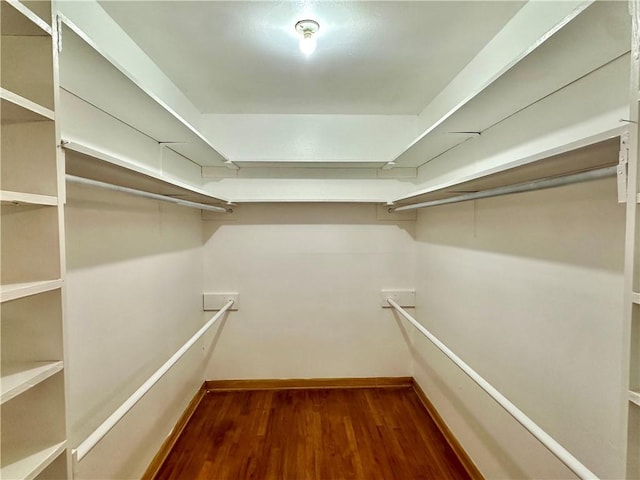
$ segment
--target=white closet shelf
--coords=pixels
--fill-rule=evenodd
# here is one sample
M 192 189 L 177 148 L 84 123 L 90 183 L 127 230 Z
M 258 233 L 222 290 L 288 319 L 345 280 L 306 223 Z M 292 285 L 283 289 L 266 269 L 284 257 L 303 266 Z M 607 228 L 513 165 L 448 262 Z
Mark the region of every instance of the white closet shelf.
M 143 84 L 138 82 L 137 77 L 125 68 L 70 20 L 60 15 L 63 26 L 61 33 L 64 47 L 60 55 L 61 89 L 91 106 L 107 114 L 117 123 L 108 133 L 117 137 L 122 124 L 137 132 L 141 133 L 159 143 L 165 143 L 165 147 L 201 166 L 229 167 L 226 157 L 189 121 L 165 103 Z M 70 113 L 64 129 L 74 128 L 73 115 Z M 118 141 L 111 140 L 104 145 L 112 145 Z M 97 133 L 103 138 L 105 131 Z M 66 101 L 61 97 L 63 106 Z
M 597 138 L 589 140 L 586 145 L 566 146 L 566 150 L 558 153 L 552 152 L 541 154 L 540 158 L 526 158 L 515 162 L 482 172 L 462 180 L 438 185 L 395 200 L 393 206 L 401 206 L 454 197 L 462 194 L 476 192 L 529 182 L 545 178 L 564 176 L 617 165 L 620 146 L 620 131 L 603 138 Z
M 49 361 L 47 362 L 30 362 L 13 364 L 7 365 L 2 367 L 0 404 L 4 403 L 8 401 L 35 386 L 63 369 L 63 361 Z
M 17 0 L 2 0 L 0 6 L 1 30 L 3 35 L 13 35 L 36 36 L 52 35 L 52 30 L 50 25 L 49 25 L 25 5 L 21 2 Z
M 636 405 L 640 406 L 640 392 L 639 392 L 631 390 L 629 392 L 629 401 L 635 404 Z
M 61 279 L 51 280 L 10 284 L 0 285 L 0 302 L 4 303 L 5 302 L 29 296 L 54 290 L 61 288 L 63 282 Z
M 164 176 L 156 172 L 137 166 L 126 160 L 76 142 L 63 142 L 63 146 L 66 152 L 66 173 L 72 175 L 157 194 L 174 197 L 183 200 L 210 205 L 225 207 L 228 203 L 227 199 L 216 197 L 205 191 L 191 186 L 184 182 Z
M 3 448 L 3 465 L 0 471 L 0 478 L 11 479 L 20 479 L 29 480 L 33 479 L 39 474 L 48 466 L 60 455 L 66 450 L 66 440 L 52 445 L 41 447 L 32 451 L 12 451 L 8 448 Z
M 55 116 L 53 111 L 4 88 L 0 88 L 1 108 L 1 120 L 2 124 L 25 122 L 50 120 L 54 120 Z
M 44 195 L 29 193 L 0 190 L 0 203 L 5 204 L 19 205 L 26 204 L 30 205 L 53 206 L 58 205 L 58 199 L 54 196 Z

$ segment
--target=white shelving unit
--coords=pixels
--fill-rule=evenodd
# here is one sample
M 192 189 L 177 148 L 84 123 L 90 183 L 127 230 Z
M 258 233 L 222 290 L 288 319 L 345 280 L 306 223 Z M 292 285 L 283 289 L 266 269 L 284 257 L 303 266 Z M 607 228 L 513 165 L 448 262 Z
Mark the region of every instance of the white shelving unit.
M 0 95 L 1 147 L 2 162 L 0 171 L 1 247 L 0 303 L 1 313 L 0 334 L 1 344 L 0 383 L 1 450 L 0 479 L 65 478 L 69 476 L 66 436 L 63 330 L 64 242 L 63 235 L 64 171 L 57 145 L 60 137 L 56 124 L 57 85 L 56 46 L 57 33 L 52 14 L 53 7 L 50 1 L 33 1 L 1 0 L 0 5 L 1 60 Z
M 64 139 L 116 158 L 132 160 L 132 164 L 162 173 L 182 171 L 189 176 L 188 181 L 201 178 L 201 166 L 230 167 L 226 160 L 205 138 L 197 129 L 136 83 L 134 78 L 96 45 L 89 37 L 70 21 L 62 17 L 61 31 L 63 48 L 60 54 L 60 87 L 62 130 Z

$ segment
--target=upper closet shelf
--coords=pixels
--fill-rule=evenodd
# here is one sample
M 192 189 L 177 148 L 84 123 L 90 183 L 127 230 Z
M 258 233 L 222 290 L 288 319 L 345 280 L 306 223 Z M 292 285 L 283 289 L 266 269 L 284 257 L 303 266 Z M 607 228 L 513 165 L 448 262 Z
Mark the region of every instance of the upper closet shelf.
M 8 90 L 0 88 L 1 107 L 0 108 L 0 116 L 2 125 L 3 124 L 35 121 L 54 120 L 55 116 L 53 111 Z
M 566 150 L 560 153 L 549 153 L 541 158 L 520 160 L 467 178 L 462 180 L 435 186 L 398 199 L 393 202 L 394 207 L 398 207 L 448 199 L 471 193 L 487 191 L 504 187 L 518 185 L 545 179 L 560 177 L 616 166 L 619 160 L 620 142 L 622 129 L 605 139 L 595 139 L 594 143 L 574 147 L 566 146 Z
M 177 198 L 191 202 L 214 206 L 224 207 L 229 203 L 227 199 L 216 197 L 205 191 L 191 186 L 178 180 L 168 178 L 157 173 L 135 165 L 107 153 L 73 142 L 63 143 L 66 153 L 66 173 L 75 176 L 160 195 Z
M 189 121 L 167 105 L 151 91 L 139 84 L 135 76 L 122 67 L 67 18 L 62 17 L 63 25 L 61 33 L 63 46 L 60 56 L 60 86 L 64 92 L 86 103 L 98 112 L 108 115 L 115 124 L 107 131 L 100 124 L 76 125 L 72 113 L 62 118 L 62 132 L 72 138 L 103 146 L 121 143 L 125 146 L 130 137 L 116 139 L 106 136 L 116 134 L 117 130 L 126 127 L 156 144 L 160 144 L 200 166 L 234 167 Z M 86 136 L 95 136 L 96 140 L 89 140 Z M 99 144 L 100 139 L 107 143 Z
M 42 19 L 20 1 L 14 0 L 2 0 L 0 4 L 1 31 L 2 35 L 8 35 L 35 36 L 52 35 L 52 31 L 51 26 Z

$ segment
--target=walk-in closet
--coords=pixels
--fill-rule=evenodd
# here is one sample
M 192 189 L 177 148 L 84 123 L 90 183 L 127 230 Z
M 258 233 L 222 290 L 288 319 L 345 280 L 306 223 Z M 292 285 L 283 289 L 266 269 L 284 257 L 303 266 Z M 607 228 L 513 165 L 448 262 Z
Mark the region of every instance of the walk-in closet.
M 0 0 L 1 397 L 0 478 L 9 480 L 242 479 L 640 479 L 640 280 L 638 134 L 640 91 L 640 4 L 638 0 L 362 1 Z

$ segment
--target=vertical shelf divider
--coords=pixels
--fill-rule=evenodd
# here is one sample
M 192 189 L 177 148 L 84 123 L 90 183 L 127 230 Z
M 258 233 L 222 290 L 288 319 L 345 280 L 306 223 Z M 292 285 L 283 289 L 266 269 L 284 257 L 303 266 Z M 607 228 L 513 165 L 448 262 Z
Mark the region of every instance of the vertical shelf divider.
M 626 478 L 640 478 L 640 408 L 638 392 L 640 391 L 640 295 L 638 291 L 640 287 L 640 249 L 639 194 L 640 180 L 639 157 L 640 153 L 639 140 L 640 64 L 640 42 L 637 38 L 640 34 L 640 0 L 630 0 L 629 5 L 632 27 L 631 78 L 629 96 L 630 100 L 628 140 L 622 143 L 621 154 L 627 154 L 628 172 L 626 219 L 624 290 L 623 344 L 622 349 L 625 363 L 623 375 L 627 380 L 628 391 L 624 397 L 627 411 L 626 422 L 627 438 L 626 465 Z

